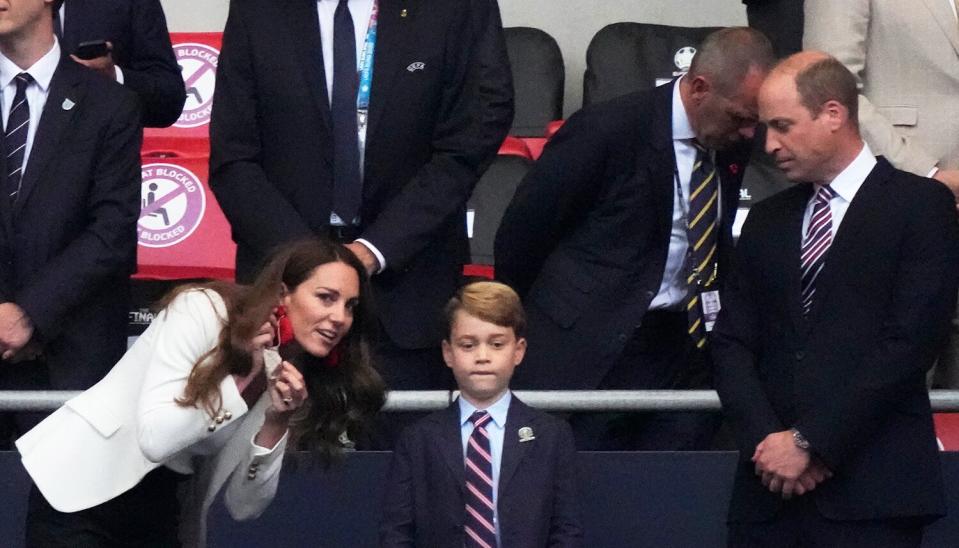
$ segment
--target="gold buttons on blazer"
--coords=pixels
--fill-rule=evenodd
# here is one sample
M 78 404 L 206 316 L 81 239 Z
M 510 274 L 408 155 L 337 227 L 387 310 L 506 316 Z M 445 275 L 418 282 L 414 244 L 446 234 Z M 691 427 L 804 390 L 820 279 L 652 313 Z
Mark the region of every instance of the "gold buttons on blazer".
M 249 468 L 247 478 L 251 480 L 255 479 L 258 471 L 258 464 L 256 463 L 252 463 Z
M 213 421 L 209 424 L 208 429 L 209 432 L 212 432 L 216 430 L 217 426 L 221 424 L 225 421 L 232 419 L 232 413 L 229 411 L 224 411 L 214 417 L 213 416 Z

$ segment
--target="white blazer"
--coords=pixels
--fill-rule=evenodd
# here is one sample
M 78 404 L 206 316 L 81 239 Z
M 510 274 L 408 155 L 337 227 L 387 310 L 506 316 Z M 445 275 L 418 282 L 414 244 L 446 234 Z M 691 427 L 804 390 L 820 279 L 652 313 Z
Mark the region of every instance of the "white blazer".
M 103 380 L 70 401 L 16 441 L 24 466 L 49 504 L 61 512 L 75 512 L 106 502 L 136 486 L 148 472 L 162 465 L 182 473 L 193 473 L 183 505 L 180 537 L 185 546 L 204 546 L 206 537 L 205 514 L 220 488 L 228 482 L 224 500 L 233 519 L 251 519 L 259 516 L 274 498 L 287 437 L 285 435 L 272 450 L 255 446 L 252 441 L 264 421 L 264 413 L 270 402 L 266 392 L 249 411 L 231 376 L 220 383 L 223 406 L 220 423 L 201 409 L 179 406 L 174 400 L 182 395 L 193 366 L 200 357 L 216 345 L 227 314 L 221 297 L 213 290 L 192 290 L 179 295 L 154 321 Z

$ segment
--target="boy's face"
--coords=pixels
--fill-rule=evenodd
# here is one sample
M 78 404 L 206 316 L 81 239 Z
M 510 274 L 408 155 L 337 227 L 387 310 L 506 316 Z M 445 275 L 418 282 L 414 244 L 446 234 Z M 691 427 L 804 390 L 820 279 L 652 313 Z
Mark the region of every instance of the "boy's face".
M 477 407 L 490 405 L 496 401 L 507 389 L 515 368 L 523 359 L 526 347 L 526 339 L 517 338 L 512 328 L 499 326 L 473 316 L 462 310 L 455 312 L 449 340 L 442 341 L 443 356 L 447 366 L 451 368 L 461 392 L 468 401 Z

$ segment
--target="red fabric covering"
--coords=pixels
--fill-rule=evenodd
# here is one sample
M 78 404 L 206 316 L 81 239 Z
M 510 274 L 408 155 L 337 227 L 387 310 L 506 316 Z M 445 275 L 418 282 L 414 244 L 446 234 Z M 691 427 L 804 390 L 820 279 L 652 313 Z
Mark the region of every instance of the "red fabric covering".
M 530 150 L 524 140 L 511 136 L 507 136 L 499 149 L 498 154 L 501 155 L 510 155 L 523 157 L 532 160 L 533 158 Z
M 936 434 L 945 451 L 959 451 L 959 413 L 935 413 L 933 416 Z
M 481 277 L 489 279 L 494 279 L 494 267 L 491 265 L 468 264 L 463 267 L 463 275 L 469 277 Z

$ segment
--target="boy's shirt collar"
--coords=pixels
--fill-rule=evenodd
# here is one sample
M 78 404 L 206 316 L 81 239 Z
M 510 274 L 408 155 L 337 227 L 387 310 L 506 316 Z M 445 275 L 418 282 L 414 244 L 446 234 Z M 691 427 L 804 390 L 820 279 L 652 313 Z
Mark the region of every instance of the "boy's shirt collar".
M 500 399 L 485 410 L 490 413 L 493 423 L 500 428 L 504 428 L 506 423 L 508 412 L 512 397 L 508 389 Z M 477 408 L 460 395 L 457 399 L 460 412 L 460 425 L 464 426 L 468 421 L 473 412 L 477 411 Z

